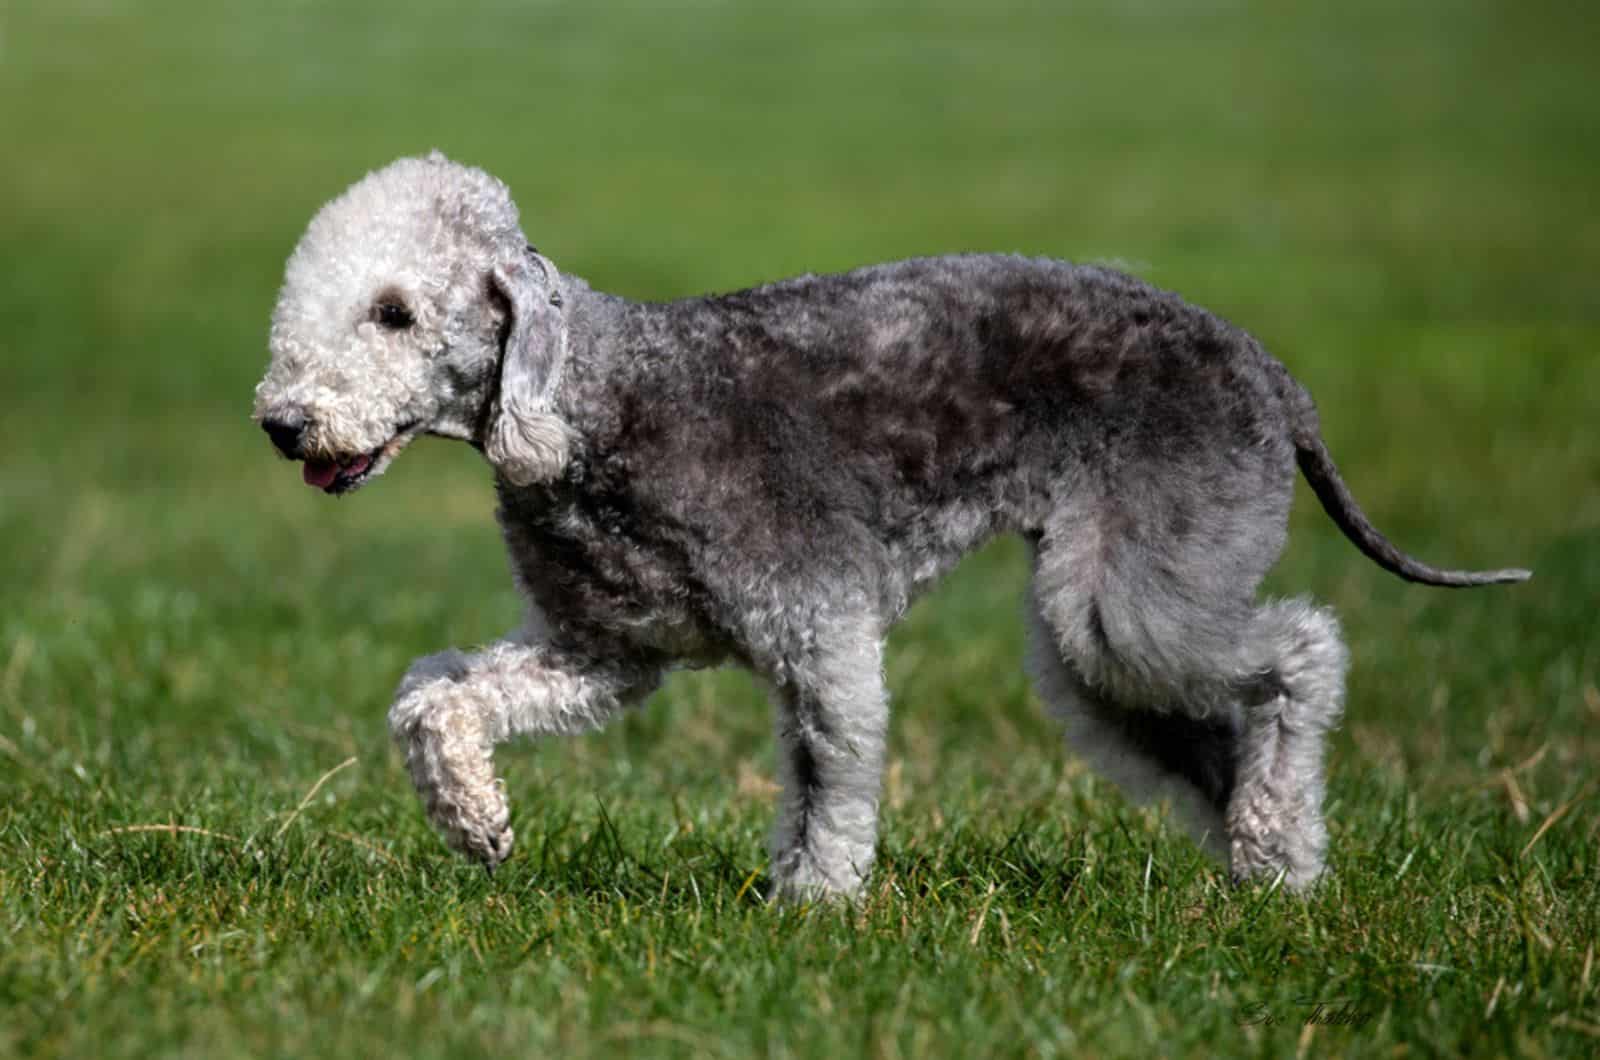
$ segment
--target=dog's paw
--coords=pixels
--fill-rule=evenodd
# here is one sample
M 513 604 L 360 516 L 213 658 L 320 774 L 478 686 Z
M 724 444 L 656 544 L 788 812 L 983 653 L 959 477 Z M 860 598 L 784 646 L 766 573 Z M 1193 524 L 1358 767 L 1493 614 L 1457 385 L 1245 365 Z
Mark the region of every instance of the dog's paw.
M 509 825 L 509 806 L 502 786 L 494 775 L 491 743 L 472 704 L 438 693 L 437 679 L 397 701 L 390 717 L 394 735 L 405 751 L 408 769 L 428 816 L 450 847 L 476 860 L 491 872 L 509 855 L 515 835 Z M 446 683 L 446 689 L 460 688 Z
M 491 874 L 510 854 L 514 841 L 514 832 L 509 823 L 509 805 L 499 784 L 494 782 L 491 793 L 469 802 L 458 799 L 437 808 L 430 807 L 429 816 L 451 848 L 479 863 Z
M 1325 827 L 1320 816 L 1297 804 L 1291 812 L 1284 811 L 1273 799 L 1236 799 L 1228 815 L 1230 877 L 1237 884 L 1280 881 L 1286 890 L 1302 892 L 1312 887 L 1324 874 L 1327 841 Z
M 768 898 L 776 902 L 794 904 L 807 904 L 847 899 L 859 893 L 865 884 L 865 874 L 849 864 L 837 865 L 830 873 L 809 851 L 787 851 L 774 860 L 771 871 L 773 883 Z

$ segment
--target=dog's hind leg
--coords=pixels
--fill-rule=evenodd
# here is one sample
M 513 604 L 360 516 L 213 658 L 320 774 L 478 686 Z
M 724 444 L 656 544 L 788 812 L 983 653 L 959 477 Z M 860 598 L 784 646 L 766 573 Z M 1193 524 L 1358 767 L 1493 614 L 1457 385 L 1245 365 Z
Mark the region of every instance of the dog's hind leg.
M 1225 460 L 1212 457 L 1216 446 L 1185 450 L 1124 444 L 1109 470 L 1080 475 L 1061 493 L 1033 537 L 1034 667 L 1041 691 L 1063 717 L 1083 754 L 1136 797 L 1170 797 L 1189 826 L 1212 841 L 1223 835 L 1235 879 L 1282 875 L 1289 886 L 1303 887 L 1320 875 L 1325 854 L 1323 742 L 1340 715 L 1345 655 L 1332 615 L 1302 602 L 1256 604 L 1255 591 L 1282 548 L 1293 487 L 1292 452 L 1269 435 L 1258 445 L 1228 447 Z
M 1227 807 L 1231 870 L 1236 880 L 1282 876 L 1286 885 L 1298 889 L 1311 884 L 1323 871 L 1327 842 L 1322 806 L 1325 791 L 1324 750 L 1326 735 L 1341 719 L 1347 653 L 1332 612 L 1298 600 L 1269 603 L 1256 611 L 1250 635 L 1252 648 L 1260 660 L 1254 680 L 1241 681 L 1240 692 L 1246 696 L 1245 727 L 1240 746 L 1237 781 Z
M 1297 600 L 1256 606 L 1248 601 L 1258 576 L 1204 581 L 1194 571 L 1249 570 L 1240 563 L 1187 564 L 1169 555 L 1105 540 L 1091 524 L 1073 538 L 1040 539 L 1034 586 L 1032 665 L 1041 693 L 1061 715 L 1078 750 L 1133 798 L 1170 798 L 1185 821 L 1215 852 L 1223 835 L 1232 874 L 1238 880 L 1282 875 L 1288 887 L 1303 888 L 1323 870 L 1327 836 L 1322 814 L 1324 741 L 1341 713 L 1345 652 L 1332 613 Z
M 1052 714 L 1062 722 L 1068 745 L 1098 773 L 1113 783 L 1135 804 L 1168 802 L 1186 829 L 1209 854 L 1225 862 L 1230 851 L 1224 816 L 1236 783 L 1241 717 L 1231 703 L 1206 718 L 1114 703 L 1084 680 L 1072 662 L 1064 658 L 1036 603 L 1030 599 L 1028 664 L 1037 692 Z

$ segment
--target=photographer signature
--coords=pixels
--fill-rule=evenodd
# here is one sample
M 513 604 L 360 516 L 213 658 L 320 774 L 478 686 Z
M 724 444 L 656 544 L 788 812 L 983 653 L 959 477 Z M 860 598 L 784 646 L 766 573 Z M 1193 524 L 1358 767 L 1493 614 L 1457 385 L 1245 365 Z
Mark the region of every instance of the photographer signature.
M 1375 1018 L 1375 1012 L 1363 1006 L 1359 1000 L 1351 998 L 1326 999 L 1311 997 L 1302 997 L 1294 1001 L 1295 1017 L 1289 1021 L 1301 1025 L 1362 1029 Z M 1241 1007 L 1237 1023 L 1241 1026 L 1253 1026 L 1272 1027 L 1284 1022 L 1267 1002 L 1256 1002 Z

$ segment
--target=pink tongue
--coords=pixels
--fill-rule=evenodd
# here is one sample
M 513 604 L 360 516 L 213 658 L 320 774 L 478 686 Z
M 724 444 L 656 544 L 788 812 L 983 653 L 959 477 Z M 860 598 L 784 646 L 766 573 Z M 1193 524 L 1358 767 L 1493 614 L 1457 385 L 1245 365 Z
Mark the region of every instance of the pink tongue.
M 332 484 L 338 474 L 338 466 L 335 462 L 319 460 L 315 461 L 307 460 L 303 467 L 303 478 L 306 484 L 319 488 L 325 489 Z

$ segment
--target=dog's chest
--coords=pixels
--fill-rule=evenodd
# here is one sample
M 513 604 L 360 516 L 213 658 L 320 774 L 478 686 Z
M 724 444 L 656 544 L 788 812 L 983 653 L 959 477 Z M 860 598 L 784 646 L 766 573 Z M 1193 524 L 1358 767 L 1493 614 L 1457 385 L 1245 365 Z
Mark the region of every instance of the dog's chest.
M 642 533 L 646 528 L 622 499 L 569 494 L 557 489 L 535 488 L 531 490 L 502 490 L 499 518 L 517 581 L 557 626 L 600 632 L 684 662 L 719 655 L 707 632 L 702 597 L 682 555 L 667 536 Z

